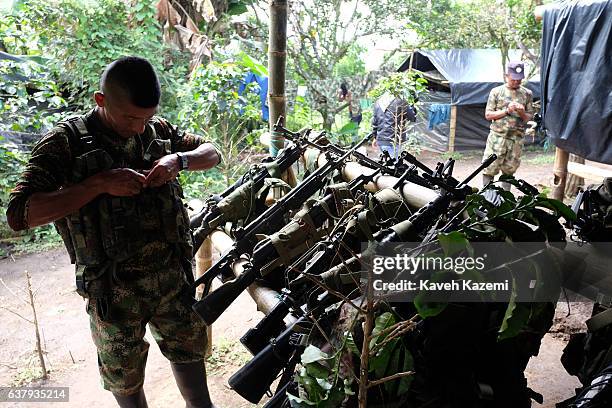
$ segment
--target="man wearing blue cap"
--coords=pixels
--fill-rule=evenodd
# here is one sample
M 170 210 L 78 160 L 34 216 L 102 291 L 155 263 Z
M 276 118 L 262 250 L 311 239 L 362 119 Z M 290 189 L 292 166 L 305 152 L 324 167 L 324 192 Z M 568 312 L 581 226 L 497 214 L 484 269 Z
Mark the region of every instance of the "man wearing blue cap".
M 489 96 L 485 112 L 485 118 L 491 122 L 483 160 L 494 152 L 499 158 L 483 171 L 483 185 L 489 184 L 501 169 L 502 175 L 514 175 L 520 164 L 524 136 L 527 122 L 533 117 L 532 98 L 532 92 L 520 84 L 524 78 L 524 63 L 514 61 L 508 63 L 505 78 L 505 84 L 492 89 Z M 505 182 L 501 184 L 505 190 L 510 190 L 510 184 Z

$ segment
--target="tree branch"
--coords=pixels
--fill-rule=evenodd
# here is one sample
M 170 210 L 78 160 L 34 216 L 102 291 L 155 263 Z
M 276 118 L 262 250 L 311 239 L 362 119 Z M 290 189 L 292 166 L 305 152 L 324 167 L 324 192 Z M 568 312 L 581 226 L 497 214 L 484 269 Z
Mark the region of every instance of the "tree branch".
M 370 388 L 384 383 L 390 381 L 400 378 L 414 375 L 414 371 L 410 371 L 406 372 L 402 372 L 391 375 L 378 380 L 370 381 L 368 385 L 367 384 L 367 388 Z

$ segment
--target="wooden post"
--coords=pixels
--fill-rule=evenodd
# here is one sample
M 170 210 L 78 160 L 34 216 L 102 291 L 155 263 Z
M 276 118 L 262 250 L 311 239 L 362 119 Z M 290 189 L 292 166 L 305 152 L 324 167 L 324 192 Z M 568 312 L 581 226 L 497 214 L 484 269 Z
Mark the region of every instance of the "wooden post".
M 449 139 L 448 148 L 448 152 L 454 152 L 455 146 L 456 121 L 457 117 L 457 106 L 452 104 L 451 109 L 450 126 Z
M 555 156 L 553 182 L 553 187 L 552 198 L 563 201 L 567 176 L 567 165 L 569 157 L 569 153 L 557 147 Z
M 196 261 L 196 279 L 203 275 L 205 271 L 209 269 L 212 265 L 212 243 L 210 237 L 207 237 L 202 244 L 196 253 L 195 259 Z M 206 354 L 207 357 L 212 355 L 212 326 L 208 325 L 207 328 L 207 336 L 208 340 Z M 203 294 L 204 285 L 199 285 L 196 291 L 196 299 L 201 299 Z
M 412 72 L 413 68 L 413 62 L 415 49 L 413 48 L 411 53 L 410 56 L 409 68 L 408 73 L 410 74 Z
M 286 55 L 287 25 L 287 0 L 270 0 L 269 47 L 268 69 L 269 73 L 269 82 L 268 95 L 270 112 L 269 113 L 269 124 L 271 139 L 269 151 L 272 157 L 276 157 L 279 150 L 283 148 L 284 144 L 284 136 L 280 133 L 274 132 L 273 127 L 280 116 L 286 118 L 285 77 Z M 283 119 L 282 126 L 285 124 Z
M 585 181 L 583 177 L 571 173 L 570 165 L 568 163 L 568 174 L 565 189 L 565 196 L 572 197 L 576 195 L 579 189 L 585 185 Z M 585 160 L 584 158 L 574 154 L 569 154 L 569 162 L 584 164 Z

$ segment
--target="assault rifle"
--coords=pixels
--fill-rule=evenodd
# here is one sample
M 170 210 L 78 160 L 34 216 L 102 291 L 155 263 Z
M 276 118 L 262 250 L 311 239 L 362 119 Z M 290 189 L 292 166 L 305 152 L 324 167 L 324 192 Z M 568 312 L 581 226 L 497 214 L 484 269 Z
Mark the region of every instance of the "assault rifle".
M 326 292 L 304 309 L 300 318 L 283 331 L 276 339 L 265 346 L 256 356 L 229 378 L 228 382 L 232 389 L 247 400 L 253 403 L 258 403 L 282 370 L 285 369 L 286 374 L 292 375 L 294 366 L 298 361 L 300 353 L 308 343 L 308 334 L 313 328 L 312 318 L 321 321 L 330 321 L 326 314 L 334 312 L 328 308 L 339 300 Z M 292 379 L 288 376 L 284 376 L 286 381 L 281 380 L 279 388 L 283 387 L 287 381 Z
M 250 329 L 240 338 L 240 342 L 254 355 L 260 353 L 268 344 L 276 342 L 275 338 L 285 329 L 285 319 L 290 313 L 296 317 L 301 316 L 301 305 L 307 303 L 308 298 L 319 292 L 325 287 L 346 296 L 358 286 L 361 264 L 357 258 L 352 258 L 345 262 L 330 268 L 334 254 L 326 249 L 317 253 L 314 260 L 308 264 L 302 276 L 310 276 L 318 280 L 319 284 L 315 284 L 306 279 L 301 279 L 290 283 L 290 289 L 282 289 L 278 302 L 274 307 L 255 327 Z M 329 248 L 335 248 L 335 244 L 330 244 Z M 321 269 L 326 272 L 320 273 Z
M 239 185 L 235 184 L 222 193 L 219 200 L 212 199 L 204 209 L 190 219 L 190 226 L 195 229 L 193 233 L 194 252 L 198 250 L 205 238 L 217 227 L 227 222 L 235 222 L 241 219 L 247 218 L 262 208 L 258 204 L 256 195 L 264 186 L 266 179 L 277 178 L 299 159 L 304 150 L 299 144 L 292 144 L 280 152 L 274 160 L 261 163 L 247 181 L 246 177 L 241 178 Z
M 241 343 L 254 355 L 263 349 L 269 341 L 279 335 L 285 328 L 284 320 L 287 315 L 305 302 L 305 297 L 311 292 L 320 287 L 311 281 L 308 277 L 318 276 L 319 283 L 323 286 L 331 288 L 338 292 L 344 293 L 346 283 L 353 283 L 352 272 L 359 271 L 359 262 L 351 256 L 360 251 L 362 242 L 368 239 L 368 234 L 375 233 L 384 219 L 377 219 L 373 214 L 382 214 L 385 218 L 384 211 L 377 211 L 373 208 L 364 208 L 349 219 L 345 224 L 326 240 L 311 248 L 302 256 L 287 268 L 287 273 L 304 269 L 298 278 L 289 282 L 289 289 L 283 289 L 278 302 L 273 308 L 255 327 L 250 329 L 240 339 Z M 410 166 L 392 188 L 400 189 L 404 182 L 412 176 L 416 170 L 416 166 Z M 392 213 L 402 219 L 407 211 L 401 211 L 402 204 L 395 203 Z M 351 259 L 337 266 L 338 263 L 347 258 Z M 362 229 L 369 230 L 366 235 Z
M 310 231 L 317 230 L 330 218 L 329 208 L 335 203 L 336 197 L 332 192 L 316 203 L 303 214 L 308 216 L 309 224 L 307 229 L 299 223 L 305 224 L 301 214 L 275 234 L 255 247 L 249 263 L 245 266 L 245 270 L 236 278 L 226 283 L 197 302 L 193 306 L 194 311 L 209 325 L 213 323 L 242 292 L 258 278 L 262 278 L 262 267 L 280 256 L 274 243 L 274 239 L 280 236 L 287 236 L 298 244 L 302 244 L 307 238 Z M 369 175 L 363 174 L 349 183 L 347 188 L 353 196 L 360 189 L 378 174 L 378 169 Z M 315 192 L 317 186 L 312 186 L 310 191 L 299 202 L 303 202 Z M 298 190 L 303 184 L 299 184 L 292 192 Z M 348 151 L 343 157 L 344 158 L 352 152 Z M 235 245 L 240 244 L 238 240 Z M 265 217 L 265 213 L 260 218 Z M 286 197 L 290 196 L 291 192 Z
M 330 173 L 341 167 L 344 162 L 361 144 L 369 139 L 372 135 L 371 133 L 352 149 L 339 157 L 327 151 L 328 158 L 327 162 L 315 171 L 273 205 L 266 210 L 258 217 L 243 228 L 238 228 L 235 232 L 236 240 L 231 249 L 227 252 L 210 268 L 192 284 L 194 288 L 201 284 L 205 285 L 204 294 L 208 293 L 213 280 L 217 275 L 230 273 L 233 262 L 241 255 L 247 253 L 252 253 L 257 241 L 257 236 L 262 233 L 278 230 L 283 221 L 283 216 L 290 211 L 298 208 L 317 191 L 324 185 L 324 181 Z M 202 305 L 201 301 L 194 304 L 194 309 L 197 313 Z
M 277 132 L 283 133 L 284 137 L 293 142 L 312 147 L 318 150 L 323 151 L 329 150 L 337 154 L 343 154 L 347 151 L 332 143 L 320 144 L 319 141 L 325 138 L 326 133 L 324 130 L 314 137 L 310 137 L 311 129 L 304 129 L 297 132 L 293 132 L 281 126 L 282 116 L 278 120 L 273 129 Z M 406 171 L 405 167 L 394 169 L 373 159 L 356 150 L 352 154 L 358 163 L 372 168 L 381 170 L 381 172 L 398 177 Z M 432 174 L 432 170 L 427 167 L 414 156 L 407 152 L 403 152 L 401 157 L 403 161 L 411 163 L 422 170 L 425 174 Z
M 371 198 L 369 208 L 365 208 L 348 219 L 346 223 L 325 241 L 311 248 L 288 268 L 287 272 L 305 269 L 298 278 L 289 283 L 290 290 L 284 289 L 278 303 L 255 327 L 250 329 L 239 341 L 255 356 L 269 341 L 278 335 L 285 327 L 284 320 L 291 310 L 304 303 L 304 296 L 317 285 L 305 277 L 319 275 L 320 283 L 326 286 L 334 288 L 342 287 L 340 280 L 346 280 L 349 274 L 346 269 L 347 265 L 353 266 L 356 259 L 351 256 L 361 250 L 361 243 L 368 240 L 372 233 L 376 233 L 383 222 L 388 222 L 387 217 L 401 220 L 408 216 L 407 210 L 403 211 L 404 203 L 387 203 L 383 201 L 393 196 L 386 194 L 378 199 L 375 198 L 384 191 L 380 191 Z M 407 180 L 412 180 L 417 174 L 416 166 L 411 165 L 404 168 L 404 172 L 391 189 L 400 189 Z M 347 262 L 339 267 L 334 266 L 342 259 L 350 258 L 354 261 Z M 390 206 L 389 215 L 383 210 L 377 210 L 377 206 Z
M 383 236 L 379 237 L 381 244 L 389 242 L 397 242 L 409 240 L 418 241 L 418 235 L 422 233 L 442 214 L 449 210 L 448 209 L 452 200 L 464 200 L 468 195 L 473 193 L 472 189 L 468 184 L 473 178 L 497 159 L 496 155 L 492 154 L 475 170 L 469 175 L 463 181 L 459 183 L 449 174 L 444 172 L 452 171 L 452 164 L 447 165 L 442 168 L 439 166 L 433 176 L 426 177 L 431 183 L 440 187 L 441 191 L 440 195 L 419 210 L 406 220 L 395 225 L 385 232 Z

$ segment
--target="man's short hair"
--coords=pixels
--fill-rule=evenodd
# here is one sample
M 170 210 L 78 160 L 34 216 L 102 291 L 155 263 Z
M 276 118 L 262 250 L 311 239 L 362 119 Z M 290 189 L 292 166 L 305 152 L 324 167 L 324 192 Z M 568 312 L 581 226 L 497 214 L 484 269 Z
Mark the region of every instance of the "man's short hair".
M 125 97 L 134 105 L 141 108 L 150 108 L 157 107 L 159 104 L 161 93 L 159 81 L 152 65 L 146 59 L 133 56 L 129 56 L 120 58 L 112 62 L 107 66 L 102 75 L 100 81 L 100 86 L 102 93 L 119 97 Z

